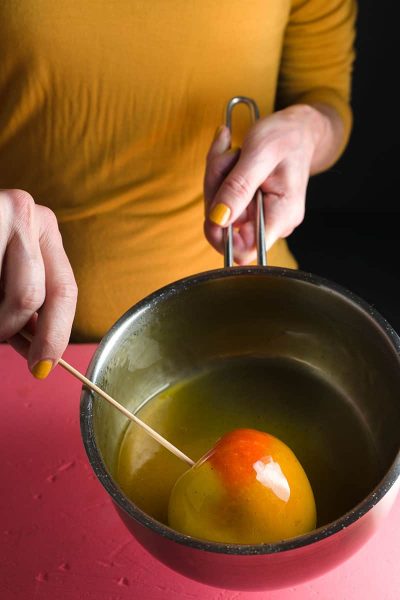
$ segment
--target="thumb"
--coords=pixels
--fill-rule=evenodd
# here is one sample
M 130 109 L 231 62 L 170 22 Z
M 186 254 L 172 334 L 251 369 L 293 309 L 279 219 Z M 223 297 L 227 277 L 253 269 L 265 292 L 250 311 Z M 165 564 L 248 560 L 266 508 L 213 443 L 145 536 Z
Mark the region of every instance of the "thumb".
M 237 163 L 221 184 L 210 209 L 209 218 L 212 222 L 220 226 L 225 227 L 235 222 L 245 210 L 252 200 L 256 191 L 268 177 L 276 165 L 272 156 L 266 156 L 256 155 L 252 152 L 243 148 L 240 157 Z

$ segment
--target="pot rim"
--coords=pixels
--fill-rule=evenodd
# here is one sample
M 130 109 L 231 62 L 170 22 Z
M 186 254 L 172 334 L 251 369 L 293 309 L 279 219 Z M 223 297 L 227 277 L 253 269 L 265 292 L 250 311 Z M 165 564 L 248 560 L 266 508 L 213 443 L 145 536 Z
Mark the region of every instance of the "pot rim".
M 274 554 L 303 547 L 329 537 L 353 524 L 377 504 L 396 482 L 400 474 L 400 448 L 393 462 L 383 478 L 367 496 L 353 508 L 337 519 L 306 534 L 274 543 L 258 544 L 233 544 L 203 540 L 179 533 L 148 515 L 127 498 L 108 472 L 96 443 L 93 425 L 93 393 L 83 387 L 80 405 L 80 423 L 82 440 L 91 465 L 98 479 L 117 505 L 134 520 L 158 534 L 178 543 L 205 551 L 234 555 L 249 555 Z M 324 288 L 349 301 L 368 316 L 386 337 L 393 347 L 400 361 L 400 338 L 388 322 L 378 311 L 357 295 L 342 286 L 327 279 L 307 272 L 279 267 L 246 266 L 211 270 L 190 276 L 169 284 L 150 294 L 125 312 L 110 329 L 101 341 L 92 358 L 86 376 L 95 382 L 102 364 L 102 358 L 115 343 L 133 318 L 158 303 L 160 299 L 174 295 L 201 282 L 241 275 L 252 276 L 266 275 L 281 278 L 291 278 Z

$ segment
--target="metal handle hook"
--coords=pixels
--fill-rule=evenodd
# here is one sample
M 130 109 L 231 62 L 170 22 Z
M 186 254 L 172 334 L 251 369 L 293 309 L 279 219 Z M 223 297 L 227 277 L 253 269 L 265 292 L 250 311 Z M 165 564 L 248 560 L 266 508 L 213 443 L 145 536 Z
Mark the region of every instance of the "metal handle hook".
M 265 235 L 265 222 L 264 217 L 263 194 L 259 188 L 256 192 L 252 202 L 256 201 L 256 206 L 257 250 L 257 263 L 261 266 L 267 266 Z M 247 105 L 251 113 L 252 119 L 252 123 L 259 119 L 259 110 L 257 104 L 253 99 L 243 96 L 237 96 L 229 100 L 226 107 L 226 125 L 232 132 L 232 113 L 235 106 L 239 104 L 243 104 Z M 225 242 L 224 267 L 233 267 L 233 239 L 232 224 L 225 229 Z

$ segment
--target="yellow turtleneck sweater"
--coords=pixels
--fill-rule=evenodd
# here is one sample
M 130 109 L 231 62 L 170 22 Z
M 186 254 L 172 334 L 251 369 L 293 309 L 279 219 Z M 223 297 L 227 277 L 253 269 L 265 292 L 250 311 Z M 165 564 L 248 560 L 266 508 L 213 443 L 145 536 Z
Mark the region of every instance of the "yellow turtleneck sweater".
M 202 182 L 206 154 L 216 128 L 223 120 L 223 111 L 228 98 L 239 94 L 255 98 L 263 115 L 296 102 L 323 102 L 336 108 L 345 125 L 344 148 L 350 129 L 349 91 L 355 7 L 352 0 L 79 0 L 1 0 L 0 11 L 0 187 L 26 189 L 38 203 L 46 205 L 55 211 L 80 290 L 74 332 L 75 339 L 92 340 L 101 337 L 113 322 L 135 302 L 158 287 L 189 274 L 222 266 L 222 258 L 207 244 L 202 231 L 203 215 Z M 296 266 L 283 239 L 269 252 L 269 264 Z M 237 134 L 242 135 L 248 125 L 247 115 L 239 113 L 235 122 Z

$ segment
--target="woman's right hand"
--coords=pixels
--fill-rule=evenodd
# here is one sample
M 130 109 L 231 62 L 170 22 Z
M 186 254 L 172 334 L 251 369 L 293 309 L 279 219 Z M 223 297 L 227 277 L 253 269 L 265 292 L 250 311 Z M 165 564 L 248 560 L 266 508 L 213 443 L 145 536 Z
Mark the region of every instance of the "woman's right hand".
M 68 344 L 77 301 L 77 287 L 71 266 L 64 250 L 56 218 L 53 212 L 45 206 L 37 205 L 27 192 L 20 190 L 0 190 L 0 342 L 7 341 L 23 355 L 27 358 L 30 371 L 40 379 L 45 378 L 61 356 Z M 27 325 L 33 335 L 31 345 L 16 334 Z

